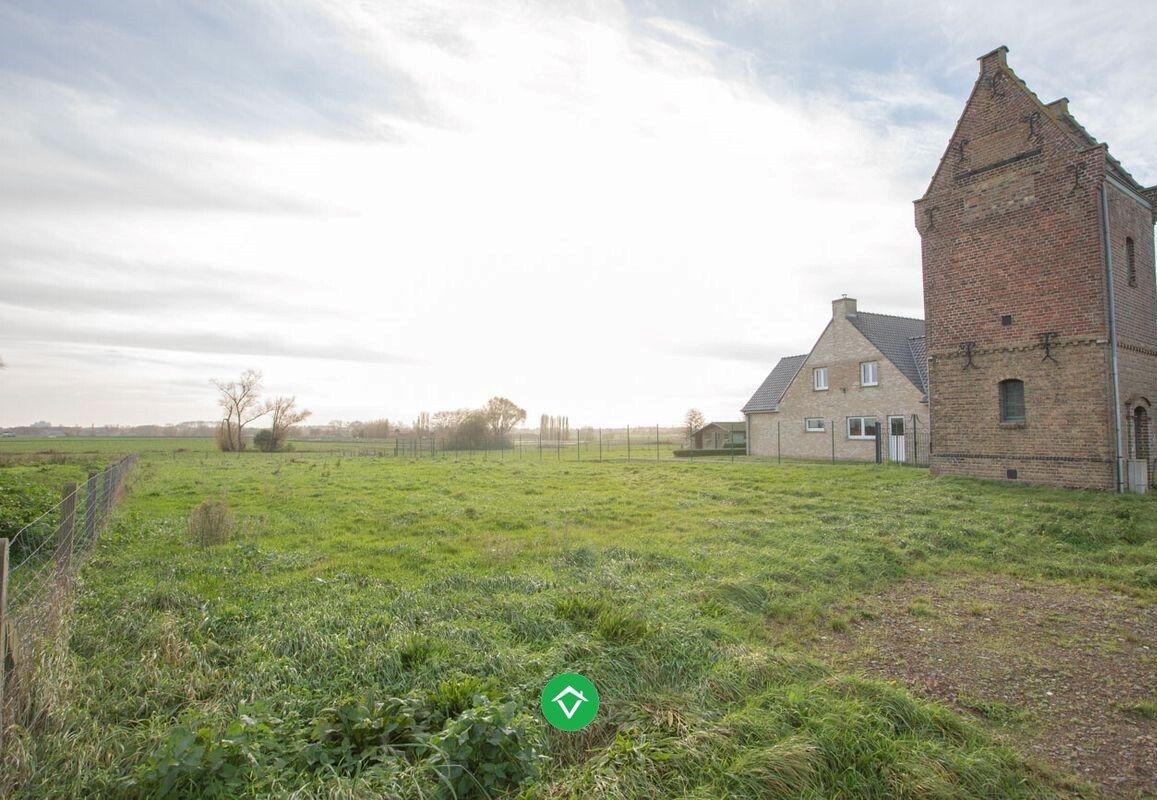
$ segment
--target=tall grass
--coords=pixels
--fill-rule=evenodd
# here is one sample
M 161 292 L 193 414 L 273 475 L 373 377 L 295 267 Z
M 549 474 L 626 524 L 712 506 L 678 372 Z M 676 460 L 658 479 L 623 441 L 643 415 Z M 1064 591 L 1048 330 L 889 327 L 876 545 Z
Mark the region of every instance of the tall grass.
M 38 727 L 12 730 L 1 788 L 13 797 L 77 796 L 518 797 L 530 798 L 1007 797 L 1081 796 L 1080 786 L 1034 766 L 960 717 L 884 684 L 835 673 L 808 655 L 809 642 L 854 612 L 858 595 L 918 576 L 993 571 L 1110 587 L 1150 599 L 1157 595 L 1156 510 L 1152 499 L 931 479 L 924 472 L 899 468 L 738 463 L 578 464 L 461 461 L 411 462 L 372 458 L 197 454 L 143 459 L 132 493 L 84 571 L 68 640 L 60 647 L 58 694 Z M 600 687 L 601 715 L 581 734 L 549 730 L 536 710 L 538 693 L 552 674 L 581 671 Z M 228 489 L 234 539 L 206 549 L 188 536 L 188 519 L 203 499 Z

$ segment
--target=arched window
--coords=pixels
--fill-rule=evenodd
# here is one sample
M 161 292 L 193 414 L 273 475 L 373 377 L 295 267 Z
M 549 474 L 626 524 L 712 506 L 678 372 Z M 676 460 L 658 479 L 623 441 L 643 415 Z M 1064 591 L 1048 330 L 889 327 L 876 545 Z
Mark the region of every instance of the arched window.
M 1000 419 L 1002 423 L 1023 423 L 1025 419 L 1024 383 L 1016 378 L 1000 381 Z
M 1131 237 L 1127 237 L 1125 241 L 1126 251 L 1126 267 L 1127 281 L 1129 286 L 1136 286 L 1137 277 L 1136 276 L 1135 249 L 1134 242 Z

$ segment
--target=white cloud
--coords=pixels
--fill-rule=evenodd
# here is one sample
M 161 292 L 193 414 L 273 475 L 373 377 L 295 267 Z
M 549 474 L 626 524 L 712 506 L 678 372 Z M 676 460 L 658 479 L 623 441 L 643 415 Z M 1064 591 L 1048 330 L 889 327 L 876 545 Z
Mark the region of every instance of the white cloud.
M 0 73 L 0 97 L 16 108 L 0 157 L 23 174 L 19 195 L 7 194 L 0 242 L 31 253 L 62 247 L 74 252 L 74 280 L 106 281 L 109 261 L 151 265 L 131 278 L 138 292 L 183 291 L 183 303 L 133 307 L 94 292 L 91 313 L 71 307 L 67 330 L 116 332 L 89 336 L 92 353 L 136 335 L 141 347 L 188 349 L 152 382 L 154 403 L 120 391 L 144 366 L 127 358 L 114 381 L 93 379 L 84 396 L 99 397 L 105 421 L 143 422 L 212 416 L 205 399 L 178 387 L 249 366 L 263 367 L 280 392 L 295 394 L 322 419 L 384 416 L 410 420 L 418 411 L 474 405 L 499 392 L 537 413 L 564 413 L 578 424 L 675 422 L 694 404 L 714 418 L 732 418 L 779 355 L 807 350 L 827 320 L 830 299 L 846 291 L 870 311 L 920 315 L 919 251 L 910 202 L 923 191 L 963 102 L 927 64 L 831 62 L 821 76 L 794 72 L 784 58 L 654 8 L 637 15 L 616 3 L 558 4 L 426 2 L 357 5 L 327 0 L 305 15 L 323 18 L 344 61 L 395 79 L 407 102 L 381 102 L 364 90 L 347 103 L 348 130 L 297 124 L 242 129 L 190 124 L 182 115 L 140 113 L 141 101 L 64 85 L 32 94 L 28 75 Z M 0 338 L 6 362 L 0 425 L 34 416 L 84 421 L 84 407 L 67 395 L 46 396 L 19 366 L 50 352 L 48 344 Z M 409 363 L 355 365 L 316 359 L 341 351 L 405 357 Z M 915 10 L 905 25 L 949 25 L 959 17 Z M 20 311 L 23 326 L 47 325 L 39 276 L 35 311 Z M 0 273 L 34 268 L 35 258 L 0 263 Z M 238 97 L 263 103 L 260 86 L 248 81 Z M 773 344 L 766 366 L 748 359 Z M 245 339 L 278 347 L 225 346 Z M 970 51 L 960 69 L 975 70 Z

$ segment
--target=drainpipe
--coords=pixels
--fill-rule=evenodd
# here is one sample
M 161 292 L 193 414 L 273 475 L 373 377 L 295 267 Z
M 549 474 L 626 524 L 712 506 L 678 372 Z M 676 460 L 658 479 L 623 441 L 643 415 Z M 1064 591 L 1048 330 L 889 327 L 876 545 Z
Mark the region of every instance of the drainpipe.
M 1119 381 L 1119 372 L 1115 312 L 1115 297 L 1111 248 L 1108 200 L 1106 182 L 1100 185 L 1101 215 L 1107 286 L 1108 304 L 1108 326 L 1111 360 L 1111 375 L 1113 394 L 1114 419 L 1116 457 L 1115 462 L 1117 492 L 1125 492 L 1123 462 L 1124 450 Z

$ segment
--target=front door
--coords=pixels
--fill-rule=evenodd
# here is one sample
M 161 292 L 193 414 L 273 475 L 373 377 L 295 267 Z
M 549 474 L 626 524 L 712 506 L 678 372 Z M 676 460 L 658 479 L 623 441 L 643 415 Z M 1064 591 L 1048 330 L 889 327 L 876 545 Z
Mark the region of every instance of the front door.
M 904 416 L 888 416 L 889 432 L 889 460 L 895 463 L 904 463 L 906 459 L 905 441 L 904 420 Z

